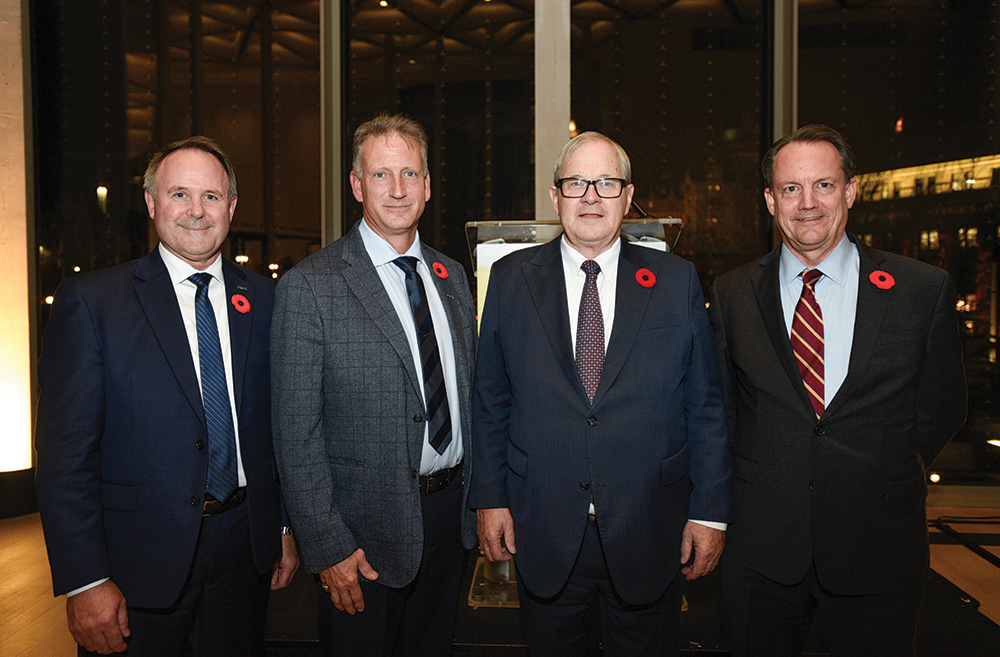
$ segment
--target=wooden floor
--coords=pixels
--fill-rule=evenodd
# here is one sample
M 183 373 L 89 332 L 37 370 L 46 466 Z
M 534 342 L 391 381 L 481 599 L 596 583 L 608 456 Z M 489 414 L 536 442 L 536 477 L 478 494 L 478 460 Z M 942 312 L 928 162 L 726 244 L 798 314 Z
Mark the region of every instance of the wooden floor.
M 65 597 L 53 598 L 51 580 L 39 517 L 38 513 L 0 521 L 0 654 L 4 657 L 68 657 L 76 655 L 76 646 L 66 626 Z
M 76 648 L 66 626 L 64 597 L 54 598 L 38 513 L 0 521 L 0 657 L 70 657 L 76 654 Z M 980 603 L 980 612 L 1000 626 L 1000 569 L 967 547 L 955 544 L 938 544 L 940 532 L 932 528 L 931 567 Z M 948 526 L 967 536 L 979 539 L 984 550 L 1000 558 L 1000 508 L 929 506 L 928 520 L 944 519 Z M 950 519 L 985 519 L 982 523 L 972 524 Z M 990 494 L 1000 496 L 999 491 Z

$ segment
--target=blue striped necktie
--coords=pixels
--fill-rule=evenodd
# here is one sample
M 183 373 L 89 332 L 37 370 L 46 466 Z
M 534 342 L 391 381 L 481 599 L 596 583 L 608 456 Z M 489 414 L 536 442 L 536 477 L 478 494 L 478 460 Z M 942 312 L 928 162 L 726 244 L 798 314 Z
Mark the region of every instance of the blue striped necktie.
M 197 287 L 195 302 L 199 361 L 203 402 L 208 429 L 209 466 L 206 490 L 211 496 L 220 501 L 226 501 L 237 487 L 236 445 L 231 405 L 216 319 L 208 294 L 208 288 L 213 276 L 207 273 L 197 273 L 188 277 Z
M 417 258 L 410 256 L 402 256 L 392 261 L 405 273 L 405 286 L 414 317 L 422 367 L 429 441 L 431 445 L 439 454 L 444 452 L 451 441 L 451 418 L 438 346 L 423 283 L 416 270 Z

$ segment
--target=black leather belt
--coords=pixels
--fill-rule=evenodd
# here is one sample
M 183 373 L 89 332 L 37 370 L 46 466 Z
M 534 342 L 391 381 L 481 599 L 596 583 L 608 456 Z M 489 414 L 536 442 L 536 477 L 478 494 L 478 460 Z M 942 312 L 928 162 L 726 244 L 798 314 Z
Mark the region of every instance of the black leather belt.
M 216 515 L 232 509 L 240 505 L 245 501 L 247 496 L 246 487 L 238 487 L 226 502 L 221 502 L 210 495 L 206 491 L 203 512 L 203 517 Z
M 419 478 L 419 489 L 422 494 L 430 494 L 442 490 L 447 487 L 454 481 L 461 481 L 462 462 L 449 469 L 443 470 L 427 475 L 421 475 Z

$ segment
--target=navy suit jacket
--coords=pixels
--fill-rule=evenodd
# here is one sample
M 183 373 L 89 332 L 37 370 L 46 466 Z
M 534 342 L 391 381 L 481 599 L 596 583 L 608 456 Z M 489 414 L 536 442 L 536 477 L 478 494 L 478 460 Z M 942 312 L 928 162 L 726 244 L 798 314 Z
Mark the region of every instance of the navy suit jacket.
M 929 551 L 925 509 L 925 468 L 963 424 L 966 412 L 966 385 L 955 309 L 956 293 L 947 272 L 924 263 L 857 243 L 860 261 L 856 318 L 847 377 L 819 420 L 815 416 L 798 371 L 784 319 L 779 292 L 779 250 L 716 279 L 711 308 L 722 366 L 733 449 L 734 518 L 729 528 L 725 556 L 787 586 L 801 582 L 811 566 L 826 589 L 836 594 L 855 595 L 896 592 L 918 588 L 927 574 Z M 869 277 L 886 271 L 894 280 L 880 287 Z
M 674 256 L 623 242 L 618 268 L 615 318 L 600 382 L 592 405 L 586 398 L 574 358 L 560 245 L 561 239 L 511 254 L 494 265 L 483 310 L 473 412 L 473 476 L 469 503 L 472 508 L 509 507 L 513 517 L 519 576 L 530 591 L 545 598 L 555 595 L 565 583 L 579 551 L 587 522 L 588 503 L 593 495 L 602 543 L 615 588 L 626 602 L 639 604 L 658 599 L 678 572 L 682 530 L 687 520 L 728 521 L 730 461 L 720 380 L 703 294 L 693 264 Z M 656 280 L 649 288 L 639 283 L 636 273 L 647 268 Z
M 188 575 L 199 534 L 207 470 L 207 431 L 196 371 L 175 293 L 158 249 L 139 260 L 69 278 L 59 286 L 45 332 L 39 367 L 40 391 L 36 432 L 38 500 L 56 595 L 109 576 L 122 591 L 130 606 L 161 608 L 174 604 Z M 250 310 L 244 313 L 228 303 L 234 386 L 243 466 L 246 475 L 255 564 L 260 572 L 268 570 L 280 555 L 281 507 L 271 440 L 269 371 L 269 333 L 274 294 L 272 281 L 224 261 L 227 300 L 240 293 L 249 301 Z

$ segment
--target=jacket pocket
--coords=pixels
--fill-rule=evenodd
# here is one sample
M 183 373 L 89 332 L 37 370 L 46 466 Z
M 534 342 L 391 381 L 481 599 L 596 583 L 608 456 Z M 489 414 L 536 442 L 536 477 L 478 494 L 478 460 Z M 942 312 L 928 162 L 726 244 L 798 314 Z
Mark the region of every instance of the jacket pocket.
M 924 500 L 928 493 L 926 482 L 923 474 L 906 479 L 887 483 L 886 488 L 886 501 L 891 503 L 894 502 L 914 502 Z
M 104 508 L 107 510 L 126 511 L 135 511 L 137 507 L 138 495 L 138 486 L 134 485 L 106 481 L 102 483 L 102 492 Z
M 690 467 L 688 448 L 686 444 L 681 450 L 669 457 L 661 460 L 661 482 L 663 486 L 667 486 L 676 482 L 682 479 L 688 475 Z
M 760 464 L 743 458 L 735 454 L 732 454 L 733 476 L 750 484 L 756 484 L 759 470 Z
M 512 473 L 522 478 L 527 478 L 527 467 L 528 455 L 522 450 L 509 442 L 507 452 L 507 465 Z

